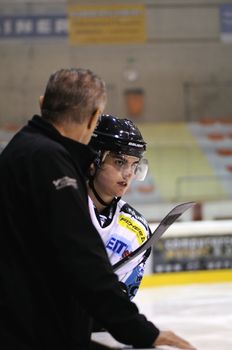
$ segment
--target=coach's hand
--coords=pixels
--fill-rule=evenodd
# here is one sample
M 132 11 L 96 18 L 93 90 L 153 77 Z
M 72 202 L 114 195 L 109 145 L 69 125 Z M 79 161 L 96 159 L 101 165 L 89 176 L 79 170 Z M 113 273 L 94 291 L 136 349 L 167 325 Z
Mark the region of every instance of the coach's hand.
M 188 342 L 171 331 L 160 331 L 160 333 L 153 345 L 155 347 L 161 345 L 166 345 L 171 346 L 182 349 L 189 350 L 198 350 Z

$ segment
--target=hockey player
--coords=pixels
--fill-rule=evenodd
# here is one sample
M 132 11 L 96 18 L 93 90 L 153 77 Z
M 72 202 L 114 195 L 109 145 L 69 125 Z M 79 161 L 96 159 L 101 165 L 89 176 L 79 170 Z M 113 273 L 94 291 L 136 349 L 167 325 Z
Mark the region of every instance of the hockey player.
M 121 198 L 127 191 L 133 179 L 142 180 L 146 177 L 148 166 L 147 160 L 142 158 L 146 149 L 146 144 L 138 128 L 129 119 L 120 119 L 110 115 L 102 115 L 91 139 L 90 145 L 98 154 L 90 172 L 89 189 L 89 207 L 92 220 L 103 240 L 110 260 L 113 265 L 140 246 L 150 236 L 150 229 L 146 220 L 142 215 Z M 150 252 L 150 248 L 117 271 L 118 276 L 123 288 L 131 299 L 135 296 L 141 281 L 144 271 L 144 267 L 146 260 Z
M 146 177 L 148 166 L 147 160 L 143 159 L 143 155 L 146 149 L 146 144 L 139 130 L 130 120 L 124 119 L 120 119 L 110 115 L 102 115 L 90 141 L 90 146 L 98 153 L 90 170 L 88 187 L 89 197 L 89 208 L 92 220 L 102 238 L 112 265 L 113 265 L 139 246 L 145 241 L 150 234 L 150 230 L 147 222 L 144 217 L 121 198 L 124 195 L 133 179 L 142 180 Z M 118 276 L 123 288 L 132 300 L 137 291 L 143 275 L 145 262 L 149 254 L 149 250 L 129 262 L 117 271 Z M 160 340 L 158 336 L 155 346 L 168 345 L 183 349 L 197 350 L 192 345 L 171 331 L 161 331 Z M 95 330 L 101 329 L 101 324 L 95 323 Z

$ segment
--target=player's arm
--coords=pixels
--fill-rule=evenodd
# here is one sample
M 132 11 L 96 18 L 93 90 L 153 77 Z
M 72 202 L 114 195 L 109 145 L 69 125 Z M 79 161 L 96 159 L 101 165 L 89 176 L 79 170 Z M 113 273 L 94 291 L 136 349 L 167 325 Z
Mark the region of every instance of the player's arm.
M 129 263 L 132 265 L 129 273 L 126 274 L 126 276 L 121 278 L 121 282 L 124 287 L 124 291 L 126 290 L 129 297 L 132 300 L 135 296 L 138 290 L 142 280 L 144 273 L 144 272 L 146 261 L 150 255 L 151 251 L 151 248 L 148 248 L 142 256 L 142 258 L 136 259 Z M 148 225 L 147 236 L 148 239 L 151 235 L 151 231 Z
M 151 249 L 148 249 L 143 256 L 142 261 L 140 261 L 140 263 L 135 264 L 130 273 L 126 275 L 126 278 L 123 278 L 121 282 L 124 286 L 124 290 L 126 290 L 129 297 L 132 300 L 135 296 L 138 290 L 142 280 L 144 274 L 145 264 L 148 257 L 150 255 Z

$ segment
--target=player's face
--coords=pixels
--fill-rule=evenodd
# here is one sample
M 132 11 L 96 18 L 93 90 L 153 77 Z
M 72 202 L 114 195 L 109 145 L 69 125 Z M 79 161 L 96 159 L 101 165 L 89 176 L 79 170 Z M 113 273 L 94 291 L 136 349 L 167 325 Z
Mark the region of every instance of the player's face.
M 124 195 L 128 188 L 131 182 L 135 175 L 136 170 L 140 159 L 136 157 L 125 155 L 121 155 L 109 152 L 105 157 L 100 169 L 97 172 L 94 182 L 96 188 L 99 193 L 103 198 L 108 199 L 115 197 L 120 197 Z

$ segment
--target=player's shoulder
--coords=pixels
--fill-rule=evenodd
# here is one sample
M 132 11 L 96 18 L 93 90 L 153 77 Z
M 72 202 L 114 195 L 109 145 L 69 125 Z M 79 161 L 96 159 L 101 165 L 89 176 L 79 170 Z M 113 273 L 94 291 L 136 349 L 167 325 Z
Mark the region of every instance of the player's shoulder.
M 122 213 L 130 215 L 131 218 L 136 220 L 143 224 L 146 228 L 148 231 L 149 227 L 148 223 L 147 221 L 143 215 L 134 208 L 128 203 L 122 200 L 121 199 L 119 203 L 120 209 L 120 213 Z

